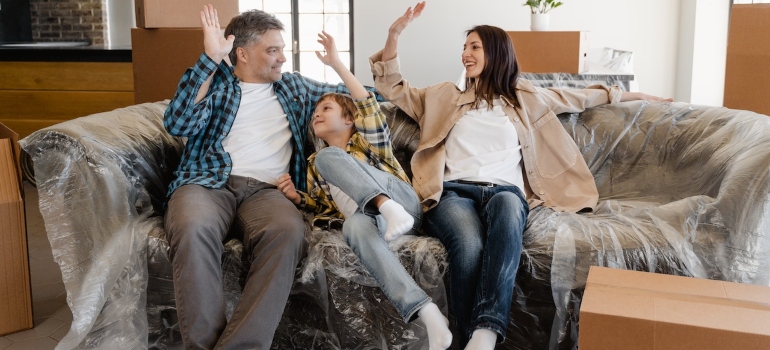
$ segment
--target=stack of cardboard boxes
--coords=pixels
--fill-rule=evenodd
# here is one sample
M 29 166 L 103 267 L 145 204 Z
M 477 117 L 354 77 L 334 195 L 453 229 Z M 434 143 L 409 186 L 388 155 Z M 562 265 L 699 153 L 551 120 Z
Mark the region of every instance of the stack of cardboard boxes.
M 770 4 L 766 3 L 756 4 L 738 4 L 732 5 L 731 10 L 728 36 L 724 96 L 724 106 L 728 108 L 749 110 L 762 114 L 770 115 L 770 69 L 766 68 L 770 65 L 770 20 Z
M 606 349 L 645 350 L 680 349 L 684 350 L 729 349 L 770 349 L 770 287 L 746 284 L 591 266 L 584 295 L 580 308 L 579 335 L 579 350 Z
M 136 22 L 137 28 L 132 28 L 132 57 L 134 76 L 134 89 L 135 103 L 153 102 L 172 98 L 177 88 L 178 83 L 187 68 L 193 66 L 203 51 L 203 39 L 200 20 L 200 12 L 206 4 L 212 4 L 217 11 L 220 23 L 224 27 L 229 23 L 230 19 L 239 13 L 239 0 L 135 0 Z
M 560 73 L 579 74 L 588 71 L 587 55 L 589 46 L 588 39 L 588 32 L 584 31 L 507 31 L 508 35 L 512 40 L 518 63 L 522 72 L 531 73 Z
M 19 163 L 20 149 L 18 143 L 18 135 L 0 122 L 0 336 L 31 328 L 33 323 L 29 267 L 26 230 L 25 211 L 21 170 Z

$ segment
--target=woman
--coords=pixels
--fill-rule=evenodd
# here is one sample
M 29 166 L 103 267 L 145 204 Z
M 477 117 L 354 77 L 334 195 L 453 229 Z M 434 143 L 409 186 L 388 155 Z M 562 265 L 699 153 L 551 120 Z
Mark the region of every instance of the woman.
M 544 89 L 536 87 L 526 80 L 518 80 L 519 71 L 512 42 L 504 30 L 490 26 L 477 26 L 467 31 L 462 60 L 467 78 L 465 91 L 461 91 L 452 83 L 442 83 L 426 88 L 414 88 L 401 76 L 397 53 L 398 37 L 411 21 L 420 15 L 426 4 L 422 2 L 408 10 L 391 25 L 384 49 L 370 58 L 376 90 L 415 120 L 420 126 L 420 144 L 412 159 L 413 185 L 423 204 L 426 232 L 440 240 L 448 250 L 450 265 L 449 297 L 460 345 L 468 349 L 493 349 L 496 343 L 504 341 L 516 273 L 522 248 L 522 236 L 530 208 L 542 205 L 557 211 L 591 210 L 597 203 L 598 193 L 592 176 L 577 147 L 558 121 L 557 113 L 580 112 L 589 107 L 628 100 L 645 99 L 657 101 L 670 101 L 640 93 L 623 92 L 617 87 L 595 86 L 577 90 Z

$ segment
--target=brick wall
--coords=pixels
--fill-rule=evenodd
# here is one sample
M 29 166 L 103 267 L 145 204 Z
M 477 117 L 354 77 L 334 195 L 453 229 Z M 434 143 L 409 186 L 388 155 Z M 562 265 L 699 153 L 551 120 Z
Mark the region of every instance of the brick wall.
M 32 36 L 33 41 L 49 42 L 54 41 L 87 41 L 96 45 L 108 44 L 106 0 L 30 0 Z

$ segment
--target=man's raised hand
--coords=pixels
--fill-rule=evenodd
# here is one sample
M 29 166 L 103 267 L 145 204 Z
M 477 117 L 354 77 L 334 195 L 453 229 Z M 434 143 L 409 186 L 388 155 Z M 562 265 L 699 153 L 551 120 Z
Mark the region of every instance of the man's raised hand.
M 207 4 L 200 13 L 201 19 L 201 25 L 203 30 L 204 40 L 204 51 L 210 58 L 216 62 L 221 62 L 221 60 L 228 56 L 233 47 L 233 43 L 235 38 L 232 34 L 226 38 L 224 36 L 219 21 L 217 12 L 211 4 Z

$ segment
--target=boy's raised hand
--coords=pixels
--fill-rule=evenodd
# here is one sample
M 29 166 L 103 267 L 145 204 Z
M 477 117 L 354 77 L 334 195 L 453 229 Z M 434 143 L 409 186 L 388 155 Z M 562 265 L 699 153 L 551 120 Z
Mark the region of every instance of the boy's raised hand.
M 324 31 L 318 34 L 319 38 L 318 42 L 323 45 L 326 52 L 325 55 L 318 51 L 315 52 L 320 61 L 326 65 L 330 66 L 340 77 L 354 99 L 364 99 L 369 97 L 369 93 L 360 82 L 343 63 L 339 57 L 334 38 L 329 34 Z
M 226 58 L 232 49 L 235 37 L 231 35 L 226 38 L 223 35 L 223 31 L 220 26 L 216 9 L 211 4 L 207 4 L 200 13 L 201 19 L 201 25 L 203 30 L 204 40 L 204 51 L 211 59 L 218 63 L 223 59 Z
M 289 174 L 283 174 L 278 178 L 278 182 L 277 187 L 285 196 L 289 200 L 296 205 L 299 205 L 301 202 L 301 195 L 297 192 L 295 187 Z
M 334 68 L 336 64 L 341 64 L 335 42 L 334 38 L 329 34 L 324 31 L 318 34 L 319 38 L 318 42 L 323 45 L 324 49 L 326 53 L 325 55 L 319 51 L 315 51 L 316 54 L 320 61 L 326 65 Z

